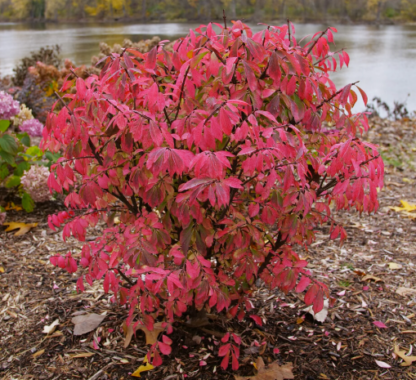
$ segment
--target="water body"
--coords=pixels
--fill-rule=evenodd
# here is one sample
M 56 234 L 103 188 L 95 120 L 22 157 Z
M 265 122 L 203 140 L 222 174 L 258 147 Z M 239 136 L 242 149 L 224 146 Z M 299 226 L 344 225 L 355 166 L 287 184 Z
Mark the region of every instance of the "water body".
M 332 78 L 338 87 L 358 80 L 371 99 L 377 96 L 392 105 L 394 101 L 407 102 L 408 110 L 416 110 L 416 25 L 377 26 L 359 25 L 331 25 L 336 27 L 339 33 L 335 37 L 336 46 L 333 50 L 346 47 L 351 59 L 350 66 L 334 74 Z M 136 41 L 157 35 L 163 39 L 173 40 L 188 33 L 190 28 L 195 28 L 198 24 L 184 23 L 144 24 L 98 24 L 94 25 L 48 24 L 40 24 L 0 23 L 0 75 L 11 74 L 13 68 L 20 59 L 43 46 L 58 44 L 62 46 L 62 56 L 70 59 L 78 65 L 90 63 L 91 56 L 99 53 L 98 44 L 103 41 L 109 44 L 120 43 L 126 38 Z M 298 40 L 307 35 L 312 35 L 317 31 L 325 29 L 325 25 L 307 24 L 296 24 L 296 36 Z M 252 25 L 254 30 L 261 30 L 262 26 Z M 364 105 L 358 104 L 355 110 L 361 110 Z

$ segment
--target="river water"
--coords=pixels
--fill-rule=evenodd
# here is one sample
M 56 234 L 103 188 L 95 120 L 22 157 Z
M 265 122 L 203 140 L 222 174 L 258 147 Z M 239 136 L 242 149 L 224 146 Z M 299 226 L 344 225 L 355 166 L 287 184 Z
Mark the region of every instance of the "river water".
M 332 78 L 338 87 L 358 80 L 370 99 L 377 96 L 391 105 L 395 101 L 406 102 L 409 110 L 416 110 L 416 25 L 377 26 L 359 25 L 335 25 L 339 33 L 335 35 L 336 49 L 346 48 L 351 58 L 350 66 L 334 74 Z M 92 55 L 98 54 L 98 43 L 103 41 L 109 44 L 120 43 L 126 38 L 136 41 L 157 35 L 163 39 L 172 40 L 188 33 L 190 28 L 195 28 L 198 24 L 182 23 L 148 24 L 97 24 L 93 25 L 49 24 L 39 24 L 33 25 L 13 23 L 0 23 L 0 75 L 11 74 L 14 66 L 31 51 L 36 50 L 43 46 L 58 44 L 62 46 L 62 57 L 71 59 L 77 64 L 89 64 Z M 313 24 L 296 24 L 296 36 L 298 40 L 306 35 L 313 35 L 316 31 L 323 30 L 326 26 Z M 358 103 L 356 110 L 363 110 L 363 105 Z M 252 25 L 253 29 L 260 30 L 262 26 Z

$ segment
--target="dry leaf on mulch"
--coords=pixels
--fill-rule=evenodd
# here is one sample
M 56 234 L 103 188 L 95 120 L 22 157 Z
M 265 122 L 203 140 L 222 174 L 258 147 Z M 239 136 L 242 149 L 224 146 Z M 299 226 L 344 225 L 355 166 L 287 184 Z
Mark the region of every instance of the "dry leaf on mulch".
M 145 333 L 146 339 L 146 344 L 150 344 L 152 345 L 157 342 L 158 337 L 161 332 L 165 331 L 166 327 L 162 327 L 162 322 L 158 322 L 154 324 L 154 327 L 152 331 L 148 330 L 145 326 L 139 326 L 136 328 L 141 330 Z
M 282 366 L 281 366 L 276 362 L 271 363 L 266 369 L 263 359 L 259 356 L 256 361 L 256 366 L 258 371 L 257 375 L 249 377 L 243 376 L 239 376 L 235 375 L 235 380 L 278 380 L 295 379 L 295 378 L 292 372 L 293 367 L 292 363 L 288 363 Z
M 130 376 L 137 377 L 141 377 L 141 373 L 144 372 L 152 370 L 155 368 L 152 364 L 148 363 L 147 357 L 146 355 L 143 361 L 143 365 L 142 365 Z
M 399 346 L 395 345 L 394 352 L 397 355 L 402 359 L 405 361 L 402 364 L 401 362 L 401 366 L 408 366 L 412 365 L 413 362 L 416 361 L 416 356 L 406 356 L 406 351 L 402 350 L 399 349 Z
M 30 224 L 22 223 L 11 222 L 9 223 L 5 223 L 2 225 L 7 226 L 8 226 L 6 230 L 4 231 L 9 232 L 17 229 L 18 231 L 13 235 L 16 236 L 21 236 L 25 234 L 31 230 L 33 228 L 37 227 L 39 223 L 28 223 Z
M 94 313 L 90 314 L 82 315 L 72 318 L 72 322 L 75 326 L 74 331 L 74 335 L 82 335 L 92 331 L 96 329 L 105 318 L 107 316 L 103 315 L 99 315 Z

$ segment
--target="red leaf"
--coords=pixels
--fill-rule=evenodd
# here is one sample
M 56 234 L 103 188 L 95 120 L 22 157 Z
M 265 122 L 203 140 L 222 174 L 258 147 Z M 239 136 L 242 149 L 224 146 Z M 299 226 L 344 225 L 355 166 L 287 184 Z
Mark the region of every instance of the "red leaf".
M 308 287 L 311 282 L 310 278 L 305 276 L 302 276 L 301 279 L 298 284 L 296 288 L 296 292 L 300 293 L 301 292 L 302 292 Z
M 230 349 L 231 345 L 232 344 L 228 343 L 224 345 L 223 345 L 220 347 L 218 355 L 221 357 L 225 356 L 225 355 L 229 354 Z
M 259 316 L 255 315 L 250 315 L 250 319 L 251 317 L 257 325 L 262 326 L 262 320 Z
M 198 262 L 196 260 L 193 264 L 191 261 L 187 260 L 186 263 L 187 274 L 189 275 L 191 279 L 194 279 L 198 277 L 200 273 L 200 267 Z
M 360 92 L 361 95 L 363 99 L 365 105 L 367 105 L 368 101 L 368 98 L 366 94 L 360 87 L 356 86 Z
M 158 342 L 158 346 L 162 354 L 167 355 L 169 355 L 172 351 L 172 349 L 170 345 L 160 342 Z
M 306 305 L 311 305 L 314 301 L 317 295 L 319 290 L 319 286 L 316 284 L 315 284 L 311 286 L 305 295 L 304 301 Z
M 228 367 L 229 363 L 229 359 L 230 353 L 228 352 L 221 362 L 221 366 L 225 371 Z
M 321 288 L 320 287 L 315 298 L 313 302 L 313 309 L 314 313 L 319 313 L 324 307 L 324 296 L 323 292 Z

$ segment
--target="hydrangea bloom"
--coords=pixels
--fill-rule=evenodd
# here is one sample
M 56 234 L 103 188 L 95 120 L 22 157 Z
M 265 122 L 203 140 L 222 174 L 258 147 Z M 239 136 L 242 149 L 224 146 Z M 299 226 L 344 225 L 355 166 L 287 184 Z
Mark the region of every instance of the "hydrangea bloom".
M 30 120 L 34 118 L 32 112 L 32 110 L 27 107 L 26 106 L 25 104 L 21 104 L 20 109 L 20 111 L 17 116 L 16 116 L 12 119 L 13 121 L 14 126 L 18 126 L 22 125 L 25 121 Z
M 6 217 L 6 213 L 4 212 L 0 212 L 0 225 L 2 225 L 5 221 Z
M 3 91 L 0 91 L 0 120 L 3 119 L 9 120 L 11 118 L 17 115 L 20 111 L 19 102 L 13 99 L 12 95 L 7 94 Z
M 31 136 L 35 137 L 40 136 L 42 136 L 43 125 L 39 120 L 35 119 L 30 119 L 25 121 L 21 124 L 19 128 L 21 132 L 26 132 Z
M 50 192 L 47 183 L 48 178 L 50 174 L 48 167 L 32 165 L 29 171 L 25 172 L 21 179 L 21 183 L 23 186 L 24 191 L 28 193 L 35 202 L 44 202 L 50 200 L 51 198 Z

